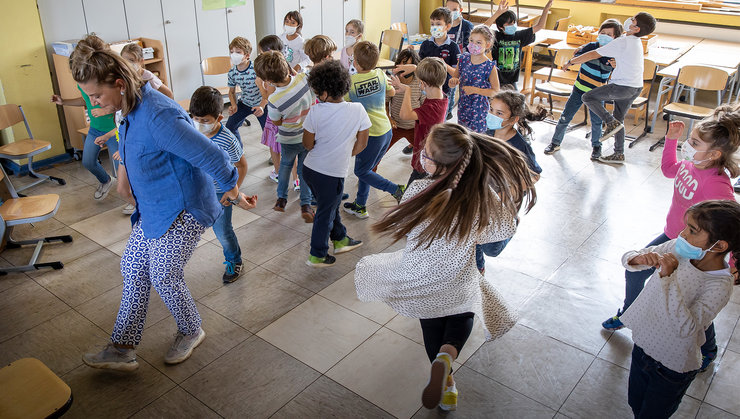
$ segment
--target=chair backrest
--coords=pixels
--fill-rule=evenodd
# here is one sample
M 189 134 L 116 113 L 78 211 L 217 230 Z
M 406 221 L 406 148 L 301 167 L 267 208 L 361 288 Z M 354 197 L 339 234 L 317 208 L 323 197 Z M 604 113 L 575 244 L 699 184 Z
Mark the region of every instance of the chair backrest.
M 562 31 L 567 29 L 570 23 L 571 17 L 572 16 L 567 16 L 567 17 L 557 20 L 554 27 L 554 30 L 558 30 Z
M 232 66 L 231 62 L 230 57 L 226 56 L 217 56 L 215 57 L 209 57 L 204 59 L 201 63 L 201 68 L 203 75 L 217 75 L 224 74 L 228 73 Z
M 573 56 L 576 50 L 574 49 L 559 49 L 556 53 L 553 64 L 558 68 L 562 68 Z M 568 70 L 577 71 L 581 67 L 573 64 Z
M 649 82 L 653 80 L 656 74 L 657 68 L 657 64 L 655 61 L 645 58 L 644 61 L 643 82 Z
M 403 35 L 408 35 L 408 31 L 407 24 L 404 22 L 397 22 L 391 24 L 391 29 L 400 31 Z
M 728 71 L 719 68 L 702 65 L 688 65 L 681 68 L 678 73 L 677 82 L 688 87 L 701 90 L 720 91 L 726 88 L 729 77 Z
M 382 51 L 384 45 L 390 48 L 389 59 L 394 60 L 398 52 L 402 49 L 403 43 L 403 33 L 399 30 L 390 29 L 386 29 L 381 33 L 381 37 L 379 45 L 379 49 Z
M 20 122 L 24 121 L 24 116 L 19 106 L 14 104 L 8 104 L 4 105 L 0 105 L 0 129 L 4 129 L 14 125 Z

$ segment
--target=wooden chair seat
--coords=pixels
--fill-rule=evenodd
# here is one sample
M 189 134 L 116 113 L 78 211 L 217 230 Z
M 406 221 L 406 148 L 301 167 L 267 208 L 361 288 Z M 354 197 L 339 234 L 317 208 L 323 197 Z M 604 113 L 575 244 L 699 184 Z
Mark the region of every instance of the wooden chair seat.
M 228 95 L 229 91 L 230 88 L 227 86 L 224 86 L 220 87 L 215 88 L 223 95 Z
M 46 141 L 31 139 L 22 139 L 0 147 L 0 155 L 11 156 L 23 156 L 35 154 L 51 149 L 51 144 Z
M 0 207 L 0 215 L 5 220 L 8 225 L 13 225 L 14 221 L 34 219 L 53 214 L 58 207 L 59 203 L 59 196 L 55 194 L 49 194 L 45 195 L 41 195 L 7 199 L 3 203 Z
M 559 96 L 570 96 L 572 91 L 573 87 L 572 85 L 556 82 L 546 82 L 544 83 L 536 84 L 535 87 L 536 90 L 544 93 Z
M 633 102 L 631 105 L 631 108 L 638 108 L 644 105 L 648 101 L 647 97 L 638 96 Z
M 22 358 L 0 369 L 0 389 L 0 412 L 3 418 L 9 419 L 22 418 L 38 418 L 55 417 L 64 413 L 72 403 L 72 393 L 70 387 L 45 365 L 37 359 L 31 358 Z
M 663 110 L 666 113 L 682 117 L 685 117 L 693 119 L 702 119 L 711 116 L 713 113 L 714 109 L 706 107 L 677 102 L 672 102 L 664 107 Z
M 552 75 L 551 80 L 574 83 L 577 77 L 578 73 L 577 71 L 567 71 L 559 69 L 552 69 Z M 536 71 L 533 77 L 536 79 L 547 80 L 550 73 L 550 68 L 543 68 Z

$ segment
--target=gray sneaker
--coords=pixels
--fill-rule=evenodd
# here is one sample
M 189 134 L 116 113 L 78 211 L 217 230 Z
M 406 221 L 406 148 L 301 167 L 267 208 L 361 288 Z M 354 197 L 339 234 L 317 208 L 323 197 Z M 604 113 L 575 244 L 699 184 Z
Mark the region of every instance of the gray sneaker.
M 137 369 L 139 365 L 136 358 L 134 349 L 120 349 L 115 347 L 113 343 L 108 343 L 104 349 L 97 353 L 87 353 L 83 355 L 82 359 L 85 364 L 93 368 L 108 369 L 122 371 L 133 371 Z
M 204 339 L 206 335 L 202 328 L 199 328 L 198 332 L 192 335 L 185 335 L 179 332 L 176 334 L 175 341 L 168 351 L 164 359 L 165 364 L 178 364 L 188 359 L 191 355 L 193 351 Z
M 132 204 L 128 204 L 122 209 L 122 213 L 125 215 L 130 215 L 134 213 L 136 209 L 136 207 Z
M 99 185 L 94 194 L 94 199 L 97 200 L 101 200 L 105 198 L 108 194 L 112 186 L 113 182 L 113 177 L 109 178 L 108 182 L 99 184 Z
M 624 125 L 615 119 L 614 121 L 605 124 L 604 131 L 600 139 L 601 143 L 605 141 L 616 134 L 619 131 L 624 129 Z

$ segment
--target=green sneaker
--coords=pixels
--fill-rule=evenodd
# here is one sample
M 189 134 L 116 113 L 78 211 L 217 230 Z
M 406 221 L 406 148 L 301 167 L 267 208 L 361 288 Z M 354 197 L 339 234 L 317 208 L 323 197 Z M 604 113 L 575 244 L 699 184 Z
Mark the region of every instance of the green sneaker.
M 405 185 L 398 184 L 396 190 L 392 195 L 396 200 L 400 205 L 401 200 L 406 189 Z
M 369 217 L 368 212 L 367 214 L 366 206 L 361 206 L 353 202 L 351 203 L 347 202 L 343 204 L 343 208 L 345 212 L 352 214 L 359 218 L 364 219 Z
M 348 236 L 346 236 L 341 240 L 333 241 L 334 251 L 334 255 L 343 253 L 348 252 L 358 247 L 362 246 L 362 241 L 352 239 Z
M 336 259 L 332 256 L 328 255 L 323 258 L 321 258 L 310 255 L 308 260 L 306 261 L 306 265 L 313 267 L 326 267 L 331 266 L 335 263 Z

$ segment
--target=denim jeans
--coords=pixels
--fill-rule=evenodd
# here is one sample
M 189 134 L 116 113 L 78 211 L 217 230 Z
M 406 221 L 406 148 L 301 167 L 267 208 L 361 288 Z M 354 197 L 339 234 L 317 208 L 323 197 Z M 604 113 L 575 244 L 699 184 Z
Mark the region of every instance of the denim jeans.
M 253 114 L 252 108 L 238 100 L 237 101 L 237 110 L 234 114 L 230 115 L 226 123 L 226 126 L 237 138 L 242 143 L 238 128 L 242 125 L 244 121 L 249 115 Z M 262 129 L 264 129 L 267 117 L 266 109 L 262 116 L 256 117 Z
M 102 148 L 94 143 L 96 138 L 106 134 L 106 133 L 90 127 L 88 133 L 85 139 L 82 160 L 83 166 L 95 176 L 100 183 L 107 183 L 110 179 L 110 177 L 97 159 Z M 106 143 L 109 154 L 109 158 L 113 159 L 113 154 L 118 151 L 118 143 L 114 134 Z M 118 166 L 118 161 L 114 160 L 114 165 L 116 171 Z
M 312 228 L 310 248 L 310 255 L 321 258 L 328 254 L 328 240 L 342 240 L 346 235 L 346 229 L 341 221 L 340 210 L 341 198 L 343 193 L 344 179 L 325 175 L 304 166 L 303 171 L 306 184 L 311 188 L 317 203 L 317 207 Z
M 562 142 L 566 131 L 573 118 L 580 108 L 583 103 L 582 96 L 585 93 L 579 89 L 574 87 L 565 105 L 560 117 L 551 141 L 553 144 L 560 145 Z M 602 119 L 592 111 L 588 111 L 591 121 L 591 143 L 592 147 L 602 147 L 600 142 Z
M 479 270 L 483 269 L 485 266 L 485 260 L 484 255 L 491 257 L 496 257 L 501 253 L 511 239 L 507 239 L 502 241 L 491 243 L 476 245 L 475 252 L 476 250 L 476 265 Z
M 588 92 L 583 94 L 582 99 L 591 112 L 595 113 L 603 121 L 609 123 L 616 120 L 623 124 L 627 112 L 635 98 L 641 93 L 642 87 L 632 87 L 613 84 L 607 84 L 596 88 Z M 625 128 L 614 134 L 615 142 L 614 149 L 615 153 L 624 154 L 624 150 Z M 604 106 L 604 102 L 613 102 L 614 108 L 613 115 L 608 112 Z
M 452 110 L 455 104 L 455 96 L 457 88 L 458 87 L 451 87 L 446 95 L 447 95 L 448 100 L 448 104 L 447 113 L 448 115 Z
M 653 419 L 668 418 L 677 410 L 684 394 L 697 374 L 698 370 L 682 373 L 670 370 L 648 355 L 638 346 L 634 344 L 629 375 L 628 394 L 628 402 L 636 419 L 647 418 Z
M 233 205 L 224 207 L 221 215 L 217 218 L 212 227 L 216 236 L 223 248 L 224 257 L 226 261 L 234 263 L 241 262 L 241 252 L 239 244 L 232 225 L 232 215 Z M 220 201 L 224 194 L 222 193 L 217 193 L 217 199 Z
M 281 143 L 281 152 L 280 167 L 278 175 L 278 179 L 277 194 L 278 198 L 283 198 L 287 199 L 290 177 L 294 162 L 298 158 L 297 167 L 297 172 L 301 186 L 300 191 L 300 205 L 310 205 L 312 198 L 310 187 L 304 184 L 303 174 L 303 162 L 308 152 L 303 146 L 302 143 L 292 144 Z
M 398 186 L 394 183 L 371 170 L 378 165 L 389 147 L 392 136 L 392 130 L 380 136 L 370 136 L 366 148 L 356 155 L 355 161 L 354 174 L 359 178 L 358 189 L 355 201 L 358 205 L 362 206 L 366 205 L 370 187 L 390 193 L 394 193 Z

